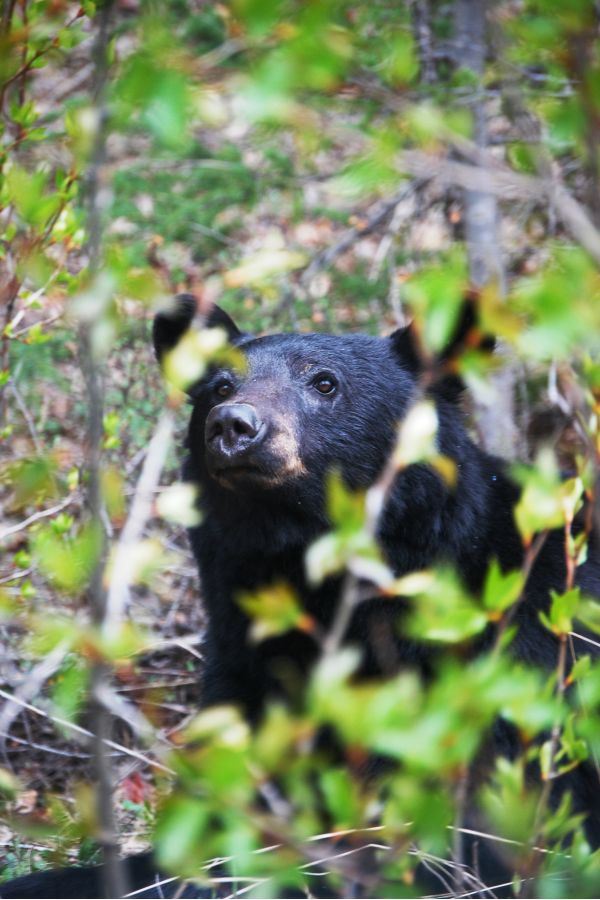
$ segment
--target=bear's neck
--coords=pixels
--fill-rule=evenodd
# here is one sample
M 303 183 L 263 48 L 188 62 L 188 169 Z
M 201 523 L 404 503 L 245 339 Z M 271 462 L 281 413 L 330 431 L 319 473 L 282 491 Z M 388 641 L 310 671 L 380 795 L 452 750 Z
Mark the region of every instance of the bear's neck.
M 513 508 L 520 491 L 504 474 L 502 462 L 483 453 L 469 442 L 457 467 L 457 482 L 450 488 L 432 468 L 424 465 L 413 465 L 398 476 L 388 496 L 378 530 L 378 539 L 385 556 L 398 576 L 443 562 L 454 565 L 470 590 L 479 590 L 491 558 L 496 557 L 504 569 L 517 567 L 522 557 L 521 543 L 514 524 Z M 193 547 L 205 545 L 207 550 L 198 560 L 203 578 L 217 556 L 232 575 L 235 590 L 252 590 L 265 584 L 288 580 L 306 593 L 304 578 L 304 558 L 309 545 L 330 528 L 321 505 L 316 503 L 282 502 L 281 497 L 266 492 L 261 499 L 222 491 L 214 493 L 204 491 L 205 516 L 203 526 L 190 532 Z

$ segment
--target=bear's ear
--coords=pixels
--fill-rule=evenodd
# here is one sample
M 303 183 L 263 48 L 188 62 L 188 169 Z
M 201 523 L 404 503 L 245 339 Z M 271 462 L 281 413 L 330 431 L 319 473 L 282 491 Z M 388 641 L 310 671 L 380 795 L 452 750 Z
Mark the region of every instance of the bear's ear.
M 479 296 L 476 291 L 471 291 L 464 299 L 458 315 L 453 334 L 439 357 L 440 362 L 451 366 L 467 350 L 475 350 L 485 354 L 490 354 L 494 351 L 496 344 L 495 337 L 483 331 L 479 309 Z
M 244 333 L 240 331 L 230 316 L 220 307 L 213 303 L 210 311 L 204 321 L 203 326 L 207 328 L 216 327 L 223 328 L 226 332 L 229 343 L 233 344 L 243 337 Z
M 241 333 L 231 318 L 220 307 L 213 305 L 207 316 L 203 319 L 199 312 L 196 298 L 192 294 L 183 293 L 176 296 L 173 303 L 169 308 L 157 313 L 153 325 L 153 342 L 157 359 L 161 362 L 165 353 L 173 349 L 183 335 L 188 331 L 198 314 L 200 324 L 204 327 L 222 327 L 226 332 L 229 340 L 232 344 L 241 337 Z
M 173 303 L 169 307 L 158 312 L 154 319 L 153 326 L 153 344 L 157 359 L 161 362 L 165 353 L 171 350 L 189 328 L 196 314 L 197 308 L 195 296 L 189 294 L 179 294 L 174 299 Z
M 435 355 L 428 353 L 421 343 L 418 330 L 414 322 L 394 332 L 390 337 L 400 363 L 419 379 L 423 388 L 432 394 L 454 402 L 458 400 L 465 389 L 465 385 L 460 373 L 460 358 L 467 351 L 475 351 L 485 354 L 493 353 L 495 345 L 495 339 L 481 329 L 478 303 L 479 295 L 473 290 L 467 294 L 462 303 L 454 330 L 444 348 Z
M 413 323 L 403 327 L 399 328 L 391 334 L 389 338 L 400 363 L 414 375 L 417 376 L 421 374 L 424 368 L 424 364 L 418 338 Z
M 397 330 L 390 337 L 399 362 L 406 369 L 417 379 L 428 392 L 437 397 L 442 397 L 451 401 L 459 399 L 464 389 L 464 385 L 461 378 L 452 372 L 450 367 L 444 358 L 427 357 L 422 349 L 414 323 Z

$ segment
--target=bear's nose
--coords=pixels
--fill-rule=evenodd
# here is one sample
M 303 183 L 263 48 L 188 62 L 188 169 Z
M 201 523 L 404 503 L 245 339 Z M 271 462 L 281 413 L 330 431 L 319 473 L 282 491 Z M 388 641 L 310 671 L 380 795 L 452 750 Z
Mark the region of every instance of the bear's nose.
M 243 453 L 261 440 L 264 433 L 264 426 L 256 410 L 252 405 L 245 403 L 228 403 L 213 407 L 206 420 L 205 433 L 206 444 L 213 453 L 229 458 L 236 456 Z

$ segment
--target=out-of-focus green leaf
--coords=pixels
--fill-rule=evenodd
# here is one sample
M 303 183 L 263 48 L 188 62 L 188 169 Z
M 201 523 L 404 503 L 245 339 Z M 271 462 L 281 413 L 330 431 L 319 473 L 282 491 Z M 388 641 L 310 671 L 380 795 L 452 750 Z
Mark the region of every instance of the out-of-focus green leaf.
M 503 573 L 497 560 L 493 559 L 489 567 L 483 591 L 483 605 L 493 614 L 501 614 L 518 600 L 522 592 L 524 584 L 524 576 L 520 569 Z M 492 621 L 497 616 L 491 615 Z
M 406 624 L 407 632 L 417 639 L 455 643 L 472 637 L 482 631 L 488 620 L 484 610 L 470 597 L 464 587 L 450 570 L 438 570 L 422 594 L 417 595 L 412 602 L 412 612 Z
M 546 627 L 558 636 L 565 637 L 573 630 L 573 618 L 577 616 L 580 602 L 580 588 L 576 587 L 561 594 L 551 590 L 551 603 L 548 615 L 540 611 L 540 619 Z
M 328 514 L 337 532 L 349 534 L 360 530 L 364 527 L 366 513 L 364 492 L 352 492 L 345 486 L 340 474 L 334 470 L 328 474 L 326 482 L 326 501 Z
M 530 543 L 535 533 L 560 526 L 567 522 L 571 522 L 580 502 L 583 486 L 581 479 L 569 479 L 562 482 L 553 455 L 545 450 L 538 456 L 537 465 L 533 469 L 522 466 L 513 466 L 513 473 L 522 486 L 522 492 L 519 500 L 515 507 L 515 521 L 526 546 Z
M 38 227 L 46 223 L 58 209 L 60 205 L 60 197 L 56 194 L 50 194 L 44 195 L 47 185 L 47 174 L 40 170 L 30 173 L 14 163 L 5 174 L 10 199 L 25 222 L 31 226 Z
M 177 523 L 189 528 L 199 525 L 202 519 L 197 503 L 198 499 L 198 487 L 190 482 L 177 482 L 162 490 L 156 501 L 156 509 L 159 514 L 169 521 Z
M 87 697 L 86 693 L 89 683 L 89 669 L 81 664 L 81 660 L 73 656 L 69 656 L 59 671 L 52 680 L 52 699 L 56 715 L 71 722 L 75 721 L 81 708 L 86 701 Z
M 226 332 L 221 328 L 204 328 L 199 330 L 191 329 L 179 340 L 176 347 L 166 355 L 164 362 L 164 371 L 166 379 L 178 389 L 185 390 L 201 378 L 211 363 L 219 363 L 240 371 L 245 369 L 245 358 L 241 352 L 229 345 Z
M 373 537 L 365 529 L 348 533 L 330 532 L 319 538 L 310 545 L 305 555 L 305 566 L 309 582 L 314 585 L 318 585 L 327 577 L 341 573 L 346 569 L 357 577 L 370 581 L 384 589 L 388 588 L 393 581 L 393 574 L 381 557 L 381 551 Z
M 58 494 L 60 487 L 56 462 L 50 455 L 24 459 L 18 462 L 12 463 L 3 468 L 13 489 L 14 497 L 12 503 L 13 509 L 20 509 L 31 501 L 39 502 L 49 497 L 54 497 Z
M 101 537 L 98 527 L 87 525 L 73 538 L 57 537 L 50 528 L 44 528 L 33 538 L 33 551 L 39 565 L 46 575 L 57 587 L 68 592 L 78 593 L 85 587 L 98 560 L 101 547 Z
M 217 706 L 202 711 L 188 724 L 181 737 L 187 742 L 204 741 L 217 742 L 215 744 L 244 750 L 248 744 L 250 733 L 248 724 L 242 717 L 239 710 L 232 706 Z
M 200 864 L 202 857 L 203 839 L 210 822 L 210 808 L 204 801 L 178 792 L 170 797 L 162 811 L 154 833 L 155 849 L 158 864 L 165 869 L 201 876 Z
M 253 37 L 262 38 L 280 21 L 285 9 L 285 3 L 281 0 L 233 0 L 233 7 L 238 17 L 242 20 Z
M 4 767 L 0 767 L 0 797 L 7 797 L 11 799 L 15 797 L 18 791 L 20 786 L 18 781 L 14 774 Z
M 394 450 L 393 459 L 397 468 L 404 468 L 412 464 L 432 460 L 438 456 L 437 442 L 438 424 L 438 418 L 435 404 L 429 400 L 421 400 L 412 406 L 400 424 L 396 446 Z
M 302 267 L 306 262 L 305 256 L 301 253 L 284 249 L 267 249 L 258 252 L 244 260 L 235 268 L 225 273 L 224 280 L 227 287 L 237 287 L 248 286 L 259 283 L 274 276 Z
M 253 620 L 250 631 L 251 640 L 258 642 L 296 628 L 306 631 L 313 631 L 314 623 L 311 618 L 304 612 L 294 591 L 287 584 L 278 584 L 270 587 L 266 587 L 252 594 L 242 595 L 238 601 L 241 607 Z
M 356 827 L 361 824 L 360 811 L 360 804 L 358 796 L 358 784 L 347 769 L 335 768 L 322 773 L 320 783 L 328 810 L 332 816 L 336 828 L 341 829 Z
M 423 270 L 406 282 L 405 291 L 407 299 L 412 309 L 427 348 L 437 353 L 445 348 L 454 332 L 463 303 L 468 280 L 466 264 L 462 253 L 455 251 L 448 258 L 446 264 Z
M 419 66 L 412 34 L 407 30 L 390 37 L 388 44 L 388 55 L 383 61 L 381 67 L 384 79 L 394 85 L 402 85 L 411 82 L 418 72 Z

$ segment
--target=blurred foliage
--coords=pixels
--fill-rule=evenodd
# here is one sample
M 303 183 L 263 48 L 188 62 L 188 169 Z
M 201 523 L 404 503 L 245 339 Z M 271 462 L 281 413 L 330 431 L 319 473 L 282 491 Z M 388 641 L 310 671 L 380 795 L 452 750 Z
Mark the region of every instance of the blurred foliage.
M 153 620 L 101 634 L 84 613 L 89 578 L 98 557 L 97 524 L 86 520 L 85 390 L 80 370 L 82 324 L 92 324 L 94 351 L 105 366 L 104 465 L 105 527 L 115 541 L 127 517 L 128 499 L 165 398 L 148 340 L 147 320 L 177 289 L 193 290 L 202 305 L 217 300 L 249 330 L 282 328 L 386 331 L 406 314 L 414 318 L 426 356 L 441 351 L 456 325 L 469 279 L 462 195 L 435 176 L 446 161 L 477 159 L 474 99 L 485 107 L 491 159 L 509 178 L 533 179 L 499 200 L 507 293 L 491 282 L 478 297 L 483 330 L 500 338 L 506 356 L 518 362 L 517 425 L 531 439 L 513 473 L 523 490 L 515 513 L 529 564 L 541 531 L 563 527 L 569 571 L 586 557 L 588 530 L 570 528 L 583 501 L 593 505 L 600 450 L 600 275 L 590 243 L 600 222 L 600 67 L 596 4 L 590 0 L 526 0 L 489 4 L 487 61 L 480 76 L 456 57 L 457 0 L 394 4 L 384 0 L 222 0 L 125 0 L 114 4 L 107 94 L 100 106 L 93 98 L 94 64 L 91 54 L 102 4 L 52 0 L 5 3 L 0 24 L 0 469 L 1 510 L 0 639 L 6 655 L 5 688 L 12 693 L 49 655 L 58 661 L 31 698 L 68 724 L 84 710 L 90 667 L 99 658 L 114 666 L 116 690 L 138 689 L 145 721 L 164 734 L 167 709 L 181 710 L 174 686 L 152 693 L 145 668 L 148 642 L 161 646 L 164 609 Z M 507 864 L 541 896 L 598 896 L 600 856 L 590 850 L 569 800 L 553 809 L 546 788 L 554 776 L 600 754 L 600 665 L 584 655 L 569 674 L 569 699 L 560 672 L 540 673 L 511 662 L 512 614 L 521 597 L 524 572 L 503 572 L 492 562 L 481 598 L 469 596 L 451 571 L 419 573 L 395 583 L 375 545 L 368 496 L 352 496 L 333 472 L 328 489 L 332 529 L 310 548 L 306 564 L 314 583 L 333 573 L 370 580 L 382 591 L 407 596 L 409 632 L 439 646 L 439 664 L 427 685 L 410 672 L 366 685 L 353 678 L 360 658 L 351 647 L 328 648 L 312 673 L 301 710 L 274 704 L 254 732 L 231 710 L 206 710 L 173 737 L 169 762 L 177 777 L 145 773 L 152 795 L 127 778 L 116 800 L 120 811 L 146 823 L 160 810 L 154 836 L 162 865 L 194 877 L 211 858 L 233 858 L 232 870 L 262 897 L 311 881 L 311 859 L 333 857 L 331 884 L 341 897 L 349 885 L 342 854 L 372 842 L 371 896 L 412 896 L 416 864 L 443 865 L 460 818 L 460 789 L 498 715 L 514 725 L 523 746 L 518 759 L 499 759 L 479 799 L 489 831 L 505 842 Z M 92 792 L 63 782 L 64 801 L 41 789 L 51 781 L 15 750 L 36 741 L 29 725 L 6 739 L 16 773 L 0 770 L 11 844 L 4 857 L 6 876 L 46 864 L 15 836 L 14 812 L 29 814 L 21 828 L 49 847 L 52 864 L 77 845 L 81 861 L 91 858 L 96 824 Z M 147 583 L 169 603 L 185 559 L 181 533 L 158 518 L 194 523 L 194 496 L 177 484 L 153 509 L 132 570 L 138 599 L 148 599 Z M 255 641 L 296 628 L 327 643 L 286 585 L 243 598 Z M 400 433 L 393 465 L 433 464 L 449 484 L 456 474 L 435 451 L 436 418 L 423 402 Z M 580 622 L 600 632 L 597 606 L 569 584 L 554 596 L 543 623 L 563 642 Z M 183 386 L 224 349 L 220 336 L 203 334 L 172 363 Z M 102 265 L 94 276 L 89 271 L 90 222 L 86 203 L 92 174 L 101 175 Z M 497 363 L 466 347 L 457 365 L 480 397 Z M 502 638 L 488 654 L 465 662 L 461 648 L 493 622 Z M 367 780 L 359 775 L 374 754 L 396 762 Z M 323 727 L 336 736 L 339 754 L 330 758 L 318 738 Z M 576 230 L 559 192 L 585 217 Z M 423 179 L 411 177 L 411 153 L 426 163 Z M 103 125 L 107 125 L 106 160 L 96 172 Z M 380 208 L 403 187 L 407 193 L 384 214 Z M 173 454 L 166 461 L 169 481 L 178 465 Z

